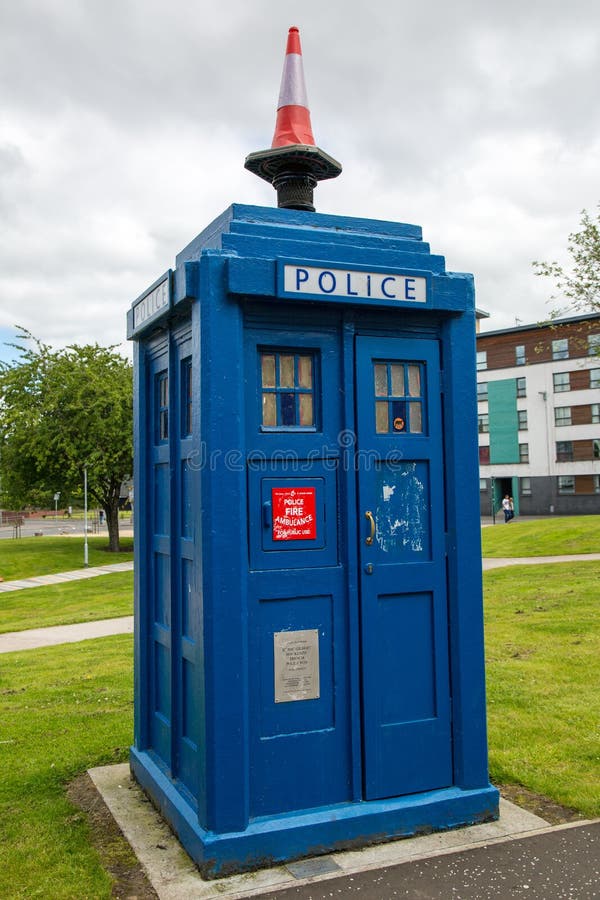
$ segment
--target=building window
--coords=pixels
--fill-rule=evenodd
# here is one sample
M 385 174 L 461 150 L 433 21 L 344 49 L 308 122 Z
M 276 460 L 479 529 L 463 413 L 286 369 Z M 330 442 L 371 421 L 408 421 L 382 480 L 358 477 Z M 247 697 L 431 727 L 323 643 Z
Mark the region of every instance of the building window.
M 566 407 L 557 407 L 554 409 L 555 427 L 566 426 L 571 425 L 571 407 L 570 406 Z
M 600 368 L 590 369 L 590 388 L 600 388 Z
M 592 424 L 596 424 L 600 423 L 600 404 L 591 404 L 591 420 Z
M 518 398 L 526 397 L 526 377 L 520 377 L 516 379 L 516 394 Z
M 487 369 L 487 351 L 477 351 L 476 360 L 476 367 L 478 371 L 485 370 Z
M 518 410 L 518 430 L 528 430 L 528 417 L 527 410 Z
M 572 475 L 558 475 L 558 494 L 575 494 L 575 477 Z
M 480 488 L 480 492 L 488 491 L 487 490 L 487 479 L 485 478 L 480 478 L 479 482 Z
M 181 368 L 181 426 L 182 436 L 189 436 L 192 432 L 192 362 L 190 357 L 182 361 Z
M 593 356 L 600 355 L 600 334 L 589 334 L 587 339 L 588 343 L 588 355 Z
M 570 372 L 564 373 L 553 373 L 553 388 L 555 392 L 570 391 Z
M 519 463 L 529 463 L 529 450 L 528 443 L 519 443 Z
M 573 446 L 572 441 L 560 441 L 556 443 L 556 461 L 560 462 L 573 461 Z
M 600 439 L 594 439 L 593 442 L 593 458 L 596 459 L 600 459 Z
M 488 399 L 488 382 L 477 382 L 477 401 L 484 401 Z
M 315 426 L 314 403 L 314 357 L 311 353 L 288 351 L 262 351 L 260 355 L 260 371 L 262 394 L 262 426 L 268 428 L 286 428 L 290 427 L 311 428 Z
M 527 477 L 521 477 L 520 480 L 520 492 L 522 496 L 530 496 L 532 492 L 531 487 L 531 478 Z
M 478 429 L 479 433 L 489 433 L 489 414 L 478 414 Z
M 156 431 L 156 442 L 164 442 L 168 440 L 169 434 L 169 420 L 168 375 L 166 371 L 156 375 L 155 384 Z
M 490 449 L 489 445 L 485 446 L 479 446 L 479 461 L 480 465 L 490 465 Z
M 594 493 L 600 494 L 600 475 L 593 475 L 593 489 Z
M 568 338 L 553 340 L 552 343 L 552 359 L 555 360 L 565 359 L 569 358 Z
M 517 366 L 526 364 L 525 349 L 525 345 L 515 345 L 515 363 Z

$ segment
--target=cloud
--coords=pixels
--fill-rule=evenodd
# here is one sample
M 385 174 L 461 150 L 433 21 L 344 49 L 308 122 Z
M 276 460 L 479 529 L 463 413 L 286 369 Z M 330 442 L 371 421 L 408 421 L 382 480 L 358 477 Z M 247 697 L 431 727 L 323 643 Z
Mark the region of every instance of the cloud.
M 270 145 L 288 26 L 300 26 L 314 131 L 318 144 L 344 164 L 342 177 L 317 189 L 319 211 L 420 223 L 434 252 L 446 255 L 448 269 L 475 273 L 479 305 L 493 314 L 485 325 L 491 329 L 544 317 L 552 286 L 534 277 L 530 260 L 564 258 L 567 235 L 577 228 L 582 207 L 594 209 L 600 196 L 600 124 L 594 112 L 600 73 L 600 10 L 591 0 L 490 4 L 475 2 L 403 4 L 305 0 L 304 4 L 231 1 L 220 6 L 188 0 L 108 0 L 103 4 L 77 0 L 23 0 L 0 11 L 0 210 L 3 234 L 0 244 L 0 329 L 20 323 L 48 342 L 123 342 L 126 310 L 137 295 L 174 262 L 175 254 L 233 201 L 275 205 L 274 190 L 242 169 L 246 154 Z

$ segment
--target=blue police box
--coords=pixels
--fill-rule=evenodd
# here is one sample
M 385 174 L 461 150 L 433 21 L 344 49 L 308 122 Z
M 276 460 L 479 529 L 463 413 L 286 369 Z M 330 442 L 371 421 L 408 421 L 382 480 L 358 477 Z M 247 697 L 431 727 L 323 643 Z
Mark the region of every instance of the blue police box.
M 134 302 L 128 318 L 128 334 L 135 342 L 136 545 L 135 630 L 135 744 L 131 751 L 132 773 L 166 818 L 206 878 L 307 855 L 497 818 L 499 793 L 488 782 L 485 711 L 475 378 L 475 308 L 472 276 L 445 272 L 444 258 L 431 253 L 417 226 L 300 211 L 234 205 L 180 252 L 175 265 Z

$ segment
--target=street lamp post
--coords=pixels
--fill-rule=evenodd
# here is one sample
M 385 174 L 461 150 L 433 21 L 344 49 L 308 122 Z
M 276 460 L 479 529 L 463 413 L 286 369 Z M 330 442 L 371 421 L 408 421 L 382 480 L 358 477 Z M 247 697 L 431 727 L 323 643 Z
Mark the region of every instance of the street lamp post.
M 87 464 L 84 467 L 84 567 L 88 567 L 89 563 L 88 558 L 88 538 L 87 515 L 88 506 L 87 495 Z

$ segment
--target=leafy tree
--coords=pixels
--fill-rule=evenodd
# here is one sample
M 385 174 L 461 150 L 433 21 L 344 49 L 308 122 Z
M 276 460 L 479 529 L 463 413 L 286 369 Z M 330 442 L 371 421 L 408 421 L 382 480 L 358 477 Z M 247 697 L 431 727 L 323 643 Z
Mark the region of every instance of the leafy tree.
M 23 504 L 58 490 L 64 495 L 81 493 L 84 465 L 88 466 L 88 493 L 106 513 L 110 550 L 119 551 L 118 504 L 121 484 L 131 474 L 133 465 L 132 429 L 132 372 L 130 364 L 112 348 L 96 345 L 71 345 L 55 352 L 24 329 L 19 329 L 19 343 L 11 345 L 19 351 L 18 360 L 0 365 L 0 433 L 2 441 L 3 489 Z
M 567 301 L 566 306 L 553 310 L 552 317 L 555 318 L 570 310 L 583 313 L 600 311 L 600 211 L 594 220 L 587 211 L 583 210 L 581 214 L 581 229 L 569 235 L 567 247 L 571 260 L 570 266 L 565 268 L 555 261 L 550 263 L 534 261 L 535 275 L 553 278 L 560 293 L 561 302 Z M 553 295 L 552 300 L 559 299 Z

